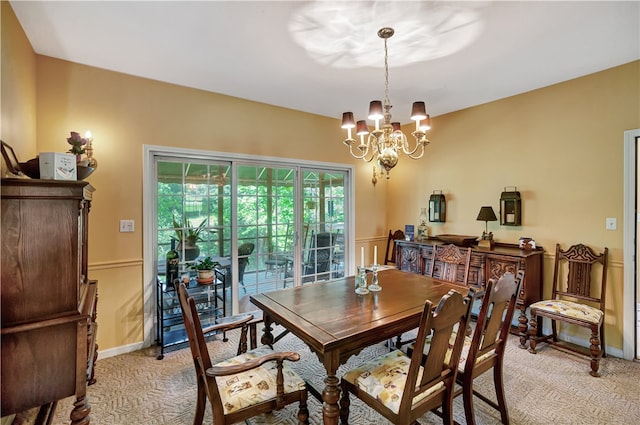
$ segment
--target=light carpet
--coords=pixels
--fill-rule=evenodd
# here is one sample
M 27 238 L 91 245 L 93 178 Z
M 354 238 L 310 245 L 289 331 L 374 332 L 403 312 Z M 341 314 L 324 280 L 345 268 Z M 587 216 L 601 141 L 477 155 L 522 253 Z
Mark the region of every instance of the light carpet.
M 538 354 L 534 355 L 517 347 L 519 342 L 515 336 L 510 336 L 507 346 L 504 380 L 511 423 L 516 425 L 561 424 L 597 425 L 606 424 L 640 424 L 640 364 L 611 357 L 603 359 L 600 366 L 601 378 L 594 378 L 589 375 L 588 359 L 559 351 L 542 344 Z M 96 367 L 97 383 L 88 388 L 92 424 L 192 425 L 196 391 L 193 364 L 188 347 L 167 353 L 163 360 L 156 360 L 157 348 L 147 349 L 98 361 Z M 323 388 L 324 369 L 314 354 L 296 337 L 290 334 L 276 344 L 275 349 L 295 351 L 301 353 L 301 360 L 291 366 L 316 388 Z M 350 424 L 384 424 L 388 421 L 352 397 Z M 251 424 L 296 424 L 297 404 L 283 410 L 251 419 Z M 229 343 L 218 340 L 208 343 L 214 363 L 233 356 L 237 347 L 237 334 L 230 334 Z M 500 423 L 499 413 L 475 397 L 476 417 L 478 425 L 491 425 Z M 339 377 L 345 369 L 388 351 L 383 344 L 365 348 L 358 356 L 352 357 L 338 372 Z M 475 379 L 475 388 L 494 399 L 492 372 Z M 72 408 L 73 398 L 68 398 L 59 403 L 54 424 L 69 423 L 68 416 Z M 310 424 L 322 424 L 321 403 L 309 396 Z M 454 403 L 455 421 L 465 424 L 462 398 L 458 397 Z M 419 421 L 424 424 L 442 423 L 441 419 L 429 412 Z M 211 413 L 208 405 L 204 423 L 211 424 Z

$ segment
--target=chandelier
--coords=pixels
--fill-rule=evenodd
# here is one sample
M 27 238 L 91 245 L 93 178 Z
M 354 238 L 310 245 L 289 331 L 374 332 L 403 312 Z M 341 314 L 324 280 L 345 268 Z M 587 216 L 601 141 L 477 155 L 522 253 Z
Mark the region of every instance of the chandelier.
M 416 123 L 416 129 L 412 134 L 416 141 L 415 146 L 411 149 L 406 137 L 402 131 L 400 122 L 391 122 L 391 106 L 389 98 L 387 39 L 395 34 L 392 28 L 386 27 L 378 30 L 377 35 L 384 40 L 385 92 L 384 103 L 379 100 L 370 101 L 369 119 L 374 121 L 376 127 L 370 133 L 365 119 L 355 122 L 352 111 L 343 113 L 342 122 L 342 128 L 347 129 L 348 137 L 342 142 L 348 147 L 352 156 L 370 163 L 375 157 L 380 167 L 385 169 L 388 180 L 390 170 L 396 166 L 401 151 L 414 160 L 423 157 L 425 146 L 431 142 L 426 137 L 426 131 L 430 129 L 430 117 L 426 112 L 425 102 L 419 101 L 413 103 L 411 117 Z M 359 138 L 359 142 L 352 138 L 352 128 L 356 128 L 356 134 Z

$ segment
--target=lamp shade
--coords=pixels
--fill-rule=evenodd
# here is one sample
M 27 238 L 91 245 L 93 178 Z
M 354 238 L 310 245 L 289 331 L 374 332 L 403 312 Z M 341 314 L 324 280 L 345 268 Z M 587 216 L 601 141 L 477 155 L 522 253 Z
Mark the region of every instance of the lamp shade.
M 369 114 L 368 118 L 372 120 L 379 120 L 383 118 L 384 117 L 383 112 L 382 101 L 378 100 L 375 100 L 370 102 Z
M 350 128 L 354 128 L 355 126 L 354 117 L 352 112 L 344 112 L 342 118 L 342 124 L 341 128 L 345 129 Z
M 497 221 L 497 217 L 491 206 L 482 206 L 477 217 L 477 221 Z
M 411 119 L 414 120 L 422 120 L 426 118 L 427 117 L 426 110 L 425 102 L 419 101 L 417 101 L 413 103 L 412 108 Z
M 369 134 L 369 131 L 367 126 L 366 121 L 362 120 L 358 120 L 360 121 L 357 121 L 356 134 L 359 135 L 364 135 Z

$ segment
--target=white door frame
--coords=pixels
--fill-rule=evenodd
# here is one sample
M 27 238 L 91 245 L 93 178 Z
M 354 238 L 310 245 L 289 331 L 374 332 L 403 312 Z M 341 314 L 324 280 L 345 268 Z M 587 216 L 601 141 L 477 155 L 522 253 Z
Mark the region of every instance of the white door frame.
M 624 278 L 623 301 L 623 359 L 632 360 L 635 356 L 640 355 L 640 350 L 636 351 L 636 341 L 638 337 L 636 326 L 636 240 L 636 227 L 637 223 L 636 200 L 637 186 L 636 182 L 637 140 L 640 136 L 640 129 L 624 131 L 624 201 L 623 236 L 623 258 Z

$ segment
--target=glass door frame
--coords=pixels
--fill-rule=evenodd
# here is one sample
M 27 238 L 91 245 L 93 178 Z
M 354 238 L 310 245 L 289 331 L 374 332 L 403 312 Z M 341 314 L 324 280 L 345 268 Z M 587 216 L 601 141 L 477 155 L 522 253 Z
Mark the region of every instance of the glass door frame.
M 143 307 L 144 314 L 143 329 L 144 340 L 143 346 L 152 346 L 155 342 L 155 331 L 156 309 L 155 295 L 157 262 L 156 248 L 157 244 L 157 206 L 155 202 L 155 164 L 158 157 L 173 157 L 185 160 L 227 161 L 231 162 L 231 188 L 234 195 L 238 184 L 237 165 L 251 165 L 281 167 L 290 167 L 296 169 L 297 176 L 301 175 L 301 169 L 316 169 L 345 172 L 344 188 L 345 194 L 344 272 L 346 276 L 353 274 L 355 263 L 355 191 L 354 166 L 349 164 L 329 163 L 288 158 L 281 158 L 193 149 L 148 145 L 143 145 L 143 206 L 142 210 L 143 222 Z M 302 252 L 300 231 L 296 230 L 294 241 L 294 286 L 301 285 Z M 232 273 L 232 314 L 236 314 L 238 310 L 239 285 L 236 273 Z M 237 228 L 237 201 L 232 194 L 232 231 Z M 237 250 L 239 245 L 235 236 L 232 240 L 232 266 L 237 264 L 238 257 Z M 303 206 L 299 188 L 295 191 L 294 210 L 299 212 Z M 295 213 L 295 229 L 302 229 L 302 214 Z

